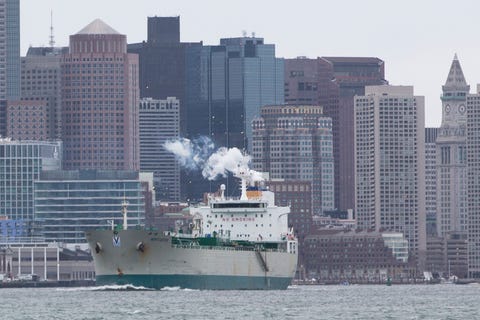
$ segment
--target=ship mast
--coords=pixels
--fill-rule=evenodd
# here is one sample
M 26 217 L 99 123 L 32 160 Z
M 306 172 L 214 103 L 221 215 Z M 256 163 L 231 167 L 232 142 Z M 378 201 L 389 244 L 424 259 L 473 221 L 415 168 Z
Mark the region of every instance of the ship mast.
M 127 219 L 127 209 L 128 203 L 124 197 L 123 203 L 122 201 L 122 206 L 123 224 L 123 230 L 127 230 L 128 226 Z

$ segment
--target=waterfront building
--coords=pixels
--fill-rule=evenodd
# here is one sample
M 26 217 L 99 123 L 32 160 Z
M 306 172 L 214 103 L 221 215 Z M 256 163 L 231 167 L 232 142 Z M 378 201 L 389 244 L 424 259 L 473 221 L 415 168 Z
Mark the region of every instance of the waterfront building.
M 384 283 L 389 278 L 395 281 L 403 281 L 408 282 L 410 272 L 408 263 L 404 262 L 405 247 L 394 248 L 388 235 L 384 235 L 379 232 L 326 230 L 319 230 L 306 237 L 305 242 L 306 260 L 305 269 L 310 278 L 314 278 L 321 283 L 338 283 L 345 281 L 356 283 Z
M 39 180 L 35 182 L 35 215 L 37 223 L 36 233 L 42 235 L 46 242 L 86 243 L 84 231 L 96 228 L 110 228 L 114 224 L 123 225 L 122 204 L 125 200 L 128 204 L 127 208 L 128 214 L 128 226 L 133 227 L 143 224 L 145 217 L 145 197 L 143 196 L 144 188 L 142 184 L 141 177 L 137 171 L 82 170 L 74 171 L 56 171 L 42 172 Z
M 437 170 L 436 141 L 439 128 L 425 128 L 425 199 L 426 221 L 426 227 L 427 237 L 436 237 L 437 235 L 437 194 Z
M 334 210 L 334 173 L 332 131 L 332 123 L 329 117 L 324 116 L 322 106 L 315 106 L 270 105 L 261 108 L 261 117 L 256 119 L 253 123 L 254 132 L 252 151 L 254 169 L 261 172 L 269 172 L 271 179 L 297 180 L 310 181 L 312 185 L 312 213 L 316 215 L 322 215 L 325 210 Z
M 44 139 L 61 139 L 61 108 L 62 104 L 61 99 L 61 56 L 68 53 L 68 47 L 30 47 L 25 57 L 21 57 L 21 99 L 31 101 L 31 103 L 44 103 L 46 110 L 45 114 L 48 122 L 44 124 L 48 136 Z M 36 117 L 28 112 L 25 117 L 31 116 L 28 119 L 31 124 L 36 123 Z M 32 137 L 31 140 L 40 140 L 40 138 Z M 15 138 L 15 136 L 9 134 L 9 137 Z M 9 122 L 9 129 L 11 124 Z
M 466 101 L 470 88 L 466 81 L 457 56 L 455 55 L 445 84 L 442 88 L 443 93 L 441 97 L 442 101 L 442 122 L 438 132 L 436 143 L 437 169 L 437 234 L 442 237 L 451 232 L 467 232 L 467 160 L 466 127 L 467 116 L 466 111 Z
M 467 234 L 463 233 L 451 232 L 452 233 L 447 233 L 442 237 L 427 237 L 427 250 L 426 269 L 435 275 L 441 276 L 447 279 L 453 276 L 460 278 L 468 278 L 468 247 Z
M 138 108 L 139 104 L 138 69 L 138 55 L 127 53 L 126 36 L 119 33 L 98 18 L 77 33 L 70 37 L 69 53 L 62 56 L 61 66 L 62 84 L 62 112 L 64 151 L 64 166 L 65 170 L 88 169 L 127 170 L 139 170 Z
M 95 277 L 95 271 L 93 261 L 91 254 L 84 249 L 80 248 L 68 248 L 58 243 L 33 242 L 19 243 L 2 242 L 0 244 L 0 274 L 4 275 L 4 281 L 20 281 L 28 279 L 32 280 L 34 276 L 38 281 L 83 281 L 87 280 L 86 284 L 92 284 Z
M 444 264 L 444 274 L 447 279 L 452 276 L 455 276 L 459 278 L 468 278 L 468 237 L 466 232 L 451 232 L 446 235 L 445 244 L 446 260 Z
M 343 230 L 341 231 L 355 230 L 357 229 L 356 225 L 356 221 L 351 214 L 349 216 L 342 218 L 327 216 L 321 216 L 315 215 L 312 219 L 312 225 L 309 230 L 313 230 L 312 234 L 317 230 L 325 229 L 332 230 Z M 352 209 L 349 213 L 353 213 Z
M 21 95 L 20 88 L 20 4 L 20 0 L 0 0 L 0 30 L 0 137 L 6 137 L 6 106 L 7 100 L 19 100 Z
M 11 221 L 17 221 L 22 224 L 27 223 L 26 227 L 19 233 L 15 232 L 15 238 L 29 237 L 33 236 L 32 229 L 35 217 L 34 212 L 34 182 L 38 180 L 42 171 L 61 170 L 61 164 L 62 146 L 61 142 L 29 141 L 14 141 L 6 138 L 0 140 L 0 215 Z M 4 235 L 13 235 L 13 228 L 6 228 Z
M 404 237 L 402 233 L 394 232 L 385 232 L 381 234 L 384 240 L 385 244 L 388 248 L 392 249 L 392 252 L 396 259 L 405 263 L 408 262 L 409 255 L 408 248 L 408 241 Z
M 388 231 L 401 232 L 409 242 L 409 249 L 418 264 L 419 270 L 423 270 L 426 245 L 425 208 L 424 115 L 424 96 L 414 96 L 413 86 L 367 86 L 365 90 L 365 96 L 355 96 L 355 169 L 356 173 L 355 184 L 356 197 L 355 201 L 356 205 L 355 211 L 358 227 L 364 230 Z
M 427 244 L 426 265 L 425 270 L 432 273 L 432 275 L 442 275 L 445 270 L 445 259 L 446 255 L 445 248 L 445 238 L 441 237 L 437 237 L 429 236 L 427 239 Z
M 480 278 L 480 85 L 477 85 L 477 94 L 468 94 L 466 103 L 467 107 L 466 113 L 467 113 L 467 182 L 468 216 L 468 274 L 470 278 Z
M 309 234 L 312 223 L 312 181 L 276 179 L 267 181 L 266 184 L 269 190 L 275 193 L 275 205 L 280 206 L 290 206 L 290 212 L 288 216 L 288 223 L 289 227 L 293 227 L 294 232 L 299 242 L 299 246 L 298 265 L 304 265 L 304 243 L 305 237 Z
M 153 172 L 156 200 L 161 201 L 180 201 L 180 166 L 173 153 L 169 152 L 164 148 L 164 144 L 167 140 L 180 138 L 180 101 L 174 97 L 169 97 L 166 99 L 159 99 L 145 98 L 140 100 L 139 113 L 140 160 L 140 171 Z

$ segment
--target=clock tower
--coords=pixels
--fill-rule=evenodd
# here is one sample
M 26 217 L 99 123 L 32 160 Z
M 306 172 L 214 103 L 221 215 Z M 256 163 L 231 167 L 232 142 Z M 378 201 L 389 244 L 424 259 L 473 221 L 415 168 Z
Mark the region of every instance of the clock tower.
M 456 54 L 452 62 L 448 76 L 445 84 L 442 88 L 443 93 L 441 97 L 442 103 L 442 127 L 447 126 L 457 126 L 461 125 L 464 127 L 466 123 L 466 97 L 469 92 L 470 86 L 466 82 L 460 63 Z
M 467 227 L 467 174 L 466 161 L 467 157 L 466 140 L 466 122 L 467 118 L 466 103 L 470 88 L 466 81 L 458 57 L 455 53 L 446 82 L 442 87 L 442 122 L 438 132 L 436 147 L 437 201 L 436 218 L 438 236 L 443 237 L 459 236 L 466 237 Z

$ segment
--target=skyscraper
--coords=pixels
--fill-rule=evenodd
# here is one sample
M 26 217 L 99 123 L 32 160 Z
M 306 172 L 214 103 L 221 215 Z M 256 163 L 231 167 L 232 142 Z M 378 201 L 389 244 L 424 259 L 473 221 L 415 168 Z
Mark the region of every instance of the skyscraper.
M 359 228 L 402 232 L 409 243 L 409 247 L 420 266 L 424 263 L 424 256 L 426 248 L 425 209 L 424 116 L 424 97 L 414 95 L 412 86 L 367 86 L 365 90 L 365 96 L 355 96 L 355 195 L 357 224 Z
M 275 44 L 264 44 L 264 38 L 253 37 L 227 38 L 220 40 L 220 45 L 212 46 L 194 47 L 187 49 L 187 94 L 186 98 L 187 126 L 187 136 L 208 135 L 218 146 L 233 147 L 251 150 L 252 130 L 251 125 L 254 118 L 260 115 L 260 108 L 265 105 L 284 104 L 284 63 L 283 59 L 275 57 Z
M 467 228 L 467 169 L 466 164 L 467 158 L 466 135 L 466 123 L 467 119 L 466 110 L 466 100 L 470 88 L 466 82 L 457 56 L 455 55 L 445 84 L 442 88 L 443 93 L 441 97 L 442 101 L 442 121 L 436 141 L 437 149 L 436 153 L 437 157 L 437 232 L 439 236 L 443 237 L 449 232 L 466 232 Z
M 437 208 L 437 173 L 436 141 L 439 128 L 425 128 L 425 194 L 426 224 L 426 228 L 427 236 L 433 237 L 437 237 L 437 214 L 436 216 Z
M 68 47 L 30 47 L 25 57 L 21 57 L 21 94 L 22 100 L 37 101 L 42 100 L 46 105 L 46 114 L 48 121 L 46 124 L 48 135 L 47 139 L 61 139 L 61 127 L 62 123 L 61 118 L 61 89 L 61 67 L 60 69 L 62 55 L 68 53 Z M 32 123 L 35 117 L 31 117 Z M 33 137 L 30 139 L 38 139 Z
M 127 54 L 126 39 L 125 35 L 120 34 L 98 18 L 74 35 L 70 36 L 70 52 L 62 57 L 61 71 L 63 88 L 62 93 L 62 111 L 64 151 L 64 166 L 65 170 L 86 169 L 139 170 L 138 108 L 139 104 L 138 73 L 138 58 L 136 54 Z
M 323 58 L 312 59 L 308 59 L 304 57 L 299 57 L 295 59 L 285 59 L 285 103 L 295 105 L 315 105 L 323 107 L 322 113 L 326 116 L 326 111 L 329 110 L 331 114 L 338 114 L 339 90 L 339 86 L 335 79 L 332 63 Z M 339 165 L 337 147 L 340 142 L 339 136 L 335 136 L 336 129 L 332 127 L 333 141 L 334 172 L 338 172 L 336 166 Z M 324 212 L 319 209 L 319 204 L 315 202 L 314 196 L 314 213 Z M 338 174 L 335 174 L 335 190 L 338 190 Z M 338 204 L 336 201 L 332 208 L 338 208 Z M 339 196 L 335 195 L 338 202 Z M 337 116 L 336 120 L 339 120 Z
M 477 85 L 477 94 L 468 94 L 466 103 L 467 123 L 467 171 L 468 217 L 468 274 L 470 278 L 480 278 L 480 85 Z
M 306 106 L 274 105 L 262 107 L 261 117 L 256 119 L 253 123 L 253 165 L 255 170 L 269 173 L 271 179 L 299 180 L 311 181 L 312 202 L 313 214 L 321 215 L 325 211 L 334 209 L 334 175 L 332 129 L 331 119 L 324 115 L 320 106 Z
M 354 199 L 355 199 L 353 179 L 354 179 L 354 155 L 354 95 L 364 95 L 366 86 L 381 85 L 389 83 L 385 80 L 385 64 L 383 60 L 375 57 L 323 57 L 323 59 L 331 63 L 333 68 L 333 75 L 335 82 L 339 87 L 339 98 L 337 104 L 325 104 L 324 114 L 332 118 L 333 126 L 335 169 L 335 205 L 340 210 L 346 210 L 354 208 Z
M 185 51 L 187 47 L 196 46 L 202 46 L 201 42 L 188 43 L 180 42 L 180 17 L 158 17 L 148 17 L 147 32 L 147 40 L 140 43 L 128 44 L 127 49 L 129 53 L 136 53 L 139 57 L 139 74 L 140 98 L 166 99 L 169 97 L 176 97 L 184 106 L 185 90 Z M 186 115 L 182 107 L 181 111 L 181 124 L 182 132 L 185 131 L 185 119 Z
M 6 58 L 0 60 L 0 66 L 3 66 L 4 73 L 0 72 L 0 100 L 6 99 L 9 100 L 18 100 L 20 97 L 20 17 L 19 0 L 2 0 L 0 3 L 0 9 L 5 9 L 0 12 L 0 22 L 5 21 L 5 28 L 0 30 L 0 38 L 6 40 L 2 44 L 0 41 L 0 58 Z M 4 81 L 6 75 L 6 84 Z
M 217 147 L 236 147 L 242 150 L 251 150 L 252 144 L 252 122 L 254 118 L 260 115 L 260 108 L 265 105 L 284 104 L 284 68 L 283 59 L 275 58 L 275 44 L 264 44 L 264 38 L 248 37 L 221 39 L 218 46 L 199 46 L 187 48 L 186 67 L 186 93 L 184 107 L 186 114 L 186 129 L 185 136 L 191 138 L 206 136 L 212 139 Z M 185 193 L 188 199 L 197 199 L 204 193 L 218 190 L 219 181 L 208 182 L 198 175 L 189 175 L 183 185 L 188 187 Z M 227 186 L 227 190 L 238 190 L 236 186 L 228 179 L 224 182 Z
M 157 99 L 145 98 L 140 100 L 139 115 L 140 158 L 140 170 L 144 171 L 153 172 L 156 199 L 163 201 L 180 201 L 180 167 L 174 155 L 166 150 L 163 145 L 169 139 L 177 139 L 180 135 L 180 101 L 174 97 L 169 97 L 166 99 Z
M 6 100 L 20 100 L 20 17 L 19 0 L 0 0 L 0 32 L 0 136 L 6 136 Z

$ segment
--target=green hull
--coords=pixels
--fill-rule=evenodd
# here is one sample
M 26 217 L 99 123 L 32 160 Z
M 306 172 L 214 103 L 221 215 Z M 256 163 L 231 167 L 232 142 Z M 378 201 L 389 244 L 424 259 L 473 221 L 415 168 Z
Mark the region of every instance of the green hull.
M 292 278 L 270 277 L 227 276 L 190 275 L 124 275 L 120 276 L 116 275 L 96 275 L 96 285 L 123 285 L 130 284 L 134 286 L 141 286 L 156 289 L 161 289 L 167 287 L 175 287 L 205 290 L 285 290 L 291 283 Z

